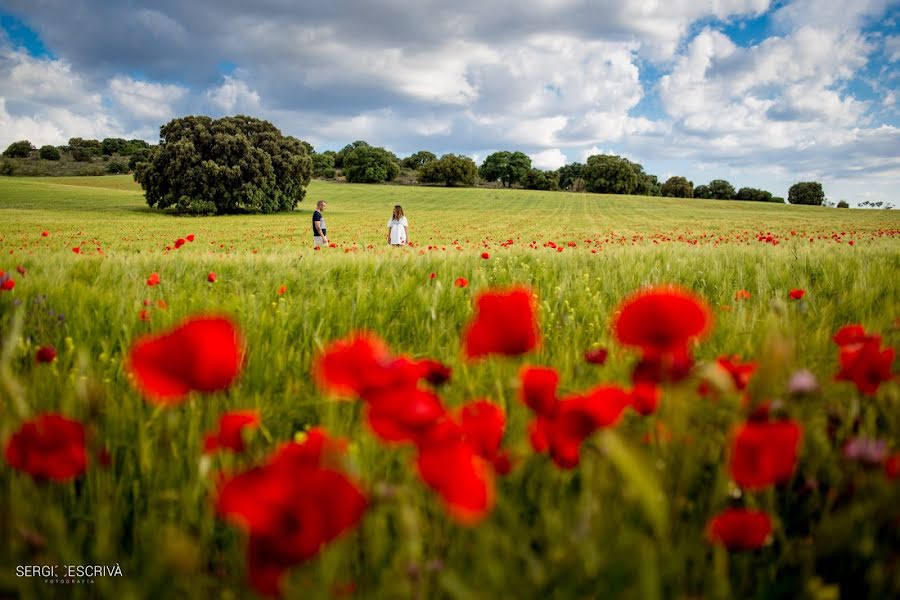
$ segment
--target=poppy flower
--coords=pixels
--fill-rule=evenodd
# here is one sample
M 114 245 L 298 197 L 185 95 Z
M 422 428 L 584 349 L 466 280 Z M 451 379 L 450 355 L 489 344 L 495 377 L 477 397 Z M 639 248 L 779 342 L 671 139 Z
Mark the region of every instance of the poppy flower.
M 794 288 L 796 289 L 791 289 L 789 293 L 789 297 L 794 300 L 799 300 L 804 297 L 806 291 L 802 289 L 798 289 Z
M 15 286 L 15 282 L 12 278 L 5 277 L 0 284 L 0 290 L 5 291 L 11 291 Z
M 495 471 L 501 474 L 506 474 L 511 465 L 507 454 L 500 449 L 502 440 L 506 426 L 506 416 L 502 409 L 496 405 L 484 400 L 477 400 L 464 405 L 459 412 L 459 422 L 465 441 L 472 446 L 476 453 L 494 466 Z
M 30 421 L 24 422 L 19 429 L 11 436 L 6 445 L 5 456 L 7 463 L 14 468 L 27 473 L 37 480 L 52 480 L 60 482 L 68 481 L 81 475 L 86 471 L 87 457 L 85 447 L 85 430 L 82 423 L 54 413 L 45 413 Z
M 438 361 L 431 359 L 423 359 L 416 362 L 416 366 L 420 371 L 422 379 L 435 386 L 440 386 L 449 381 L 452 375 L 452 369 L 448 366 Z
M 242 433 L 244 429 L 258 427 L 260 423 L 259 411 L 253 410 L 246 411 L 233 411 L 223 414 L 219 421 L 218 430 L 206 435 L 204 442 L 204 453 L 211 453 L 221 449 L 227 449 L 237 453 L 243 452 L 245 448 Z
M 398 389 L 389 386 L 375 390 L 371 390 L 363 397 L 366 402 L 366 420 L 373 433 L 385 442 L 410 442 L 417 444 L 445 417 L 446 411 L 438 396 L 433 392 L 412 386 L 402 387 Z
M 894 481 L 900 478 L 900 453 L 894 453 L 884 461 L 884 467 L 885 475 L 889 480 Z
M 435 272 L 431 272 L 429 276 L 430 279 L 432 280 L 436 278 L 436 274 Z
M 57 353 L 55 349 L 51 346 L 42 346 L 38 348 L 35 357 L 35 361 L 38 363 L 50 363 L 54 361 L 57 357 Z
M 155 272 L 151 273 L 146 282 L 147 285 L 152 287 L 158 285 L 160 282 L 160 277 L 158 273 Z
M 178 249 L 186 243 L 186 240 L 182 238 L 179 238 L 175 240 L 174 245 L 174 249 Z
M 730 508 L 721 512 L 711 519 L 707 528 L 707 539 L 714 544 L 721 544 L 729 550 L 736 551 L 744 551 L 757 549 L 762 547 L 772 532 L 772 525 L 771 518 L 765 512 L 740 508 Z
M 660 390 L 656 385 L 645 383 L 639 383 L 632 388 L 631 397 L 631 406 L 639 415 L 647 416 L 656 412 L 660 399 Z
M 555 413 L 558 402 L 556 394 L 559 381 L 559 376 L 556 370 L 550 368 L 526 366 L 520 372 L 521 385 L 520 390 L 520 397 L 523 403 L 538 415 L 552 417 Z
M 455 281 L 454 284 L 455 286 L 461 288 L 467 288 L 469 283 L 467 279 L 462 277 L 458 277 Z
M 540 337 L 532 294 L 526 287 L 486 291 L 475 298 L 476 314 L 465 330 L 463 338 L 465 355 L 469 358 L 476 358 L 492 354 L 498 354 L 510 356 L 526 353 L 538 346 Z
M 283 295 L 286 293 L 287 289 L 286 285 L 281 285 L 277 290 L 277 294 L 279 295 Z
M 493 505 L 495 496 L 492 470 L 487 461 L 477 455 L 472 446 L 460 440 L 450 443 L 431 445 L 420 449 L 416 462 L 417 471 L 422 481 L 440 496 L 450 515 L 459 522 L 466 525 L 476 525 L 490 510 Z
M 797 461 L 797 455 L 802 435 L 802 427 L 796 421 L 749 421 L 738 428 L 733 441 L 729 466 L 732 479 L 739 485 L 748 489 L 760 489 L 772 484 L 785 483 L 791 478 Z
M 19 264 L 16 268 L 17 272 L 21 275 L 24 276 L 27 274 L 27 270 L 24 266 L 20 265 Z
M 735 294 L 734 299 L 737 301 L 749 300 L 751 297 L 751 293 L 744 289 L 739 289 Z
M 77 247 L 73 247 L 72 250 L 74 253 L 79 254 L 81 253 L 81 248 L 76 246 Z
M 608 355 L 608 350 L 605 348 L 599 347 L 588 350 L 584 354 L 584 359 L 586 363 L 602 366 L 606 362 Z
M 143 309 L 139 312 L 138 316 L 139 320 L 146 322 L 150 321 L 151 320 L 151 316 L 149 311 L 145 309 Z
M 196 316 L 187 319 L 173 329 L 159 334 L 148 335 L 140 338 L 131 345 L 127 367 L 140 391 L 152 402 L 167 405 L 178 403 L 192 390 L 207 393 L 225 390 L 233 383 L 241 370 L 244 353 L 243 340 L 235 325 L 227 317 L 211 316 Z
M 691 292 L 673 286 L 646 288 L 625 299 L 620 306 L 613 325 L 616 338 L 624 345 L 639 348 L 647 359 L 652 360 L 662 356 L 682 357 L 688 355 L 688 344 L 706 333 L 711 325 L 711 313 L 707 304 Z
M 339 396 L 362 397 L 368 393 L 379 390 L 401 381 L 413 385 L 420 371 L 409 361 L 394 364 L 396 359 L 390 355 L 388 348 L 377 336 L 366 332 L 361 332 L 334 342 L 325 348 L 314 360 L 313 369 L 314 377 L 321 388 Z
M 287 569 L 313 558 L 323 547 L 357 524 L 365 512 L 368 501 L 359 486 L 333 465 L 331 458 L 339 452 L 340 443 L 329 438 L 323 430 L 311 430 L 305 442 L 285 444 L 264 464 L 226 479 L 216 497 L 216 510 L 219 516 L 244 528 L 249 532 L 247 555 L 248 573 L 251 585 L 260 593 L 269 596 L 279 596 L 282 576 Z
M 877 345 L 881 345 L 881 338 L 878 336 L 871 336 L 866 333 L 862 325 L 856 324 L 852 324 L 841 327 L 833 336 L 833 340 L 837 345 L 841 347 L 857 345 L 869 342 L 873 342 Z
M 895 350 L 891 348 L 879 349 L 880 338 L 875 336 L 876 340 L 860 344 L 853 344 L 842 347 L 839 354 L 840 369 L 835 378 L 839 381 L 850 381 L 856 386 L 860 393 L 868 395 L 875 395 L 880 385 L 893 379 L 892 367 L 895 357 Z
M 481 258 L 486 260 L 490 258 L 490 254 L 487 252 L 482 252 L 481 254 Z
M 746 390 L 750 378 L 755 371 L 757 367 L 756 363 L 752 362 L 741 363 L 739 356 L 723 356 L 716 359 L 717 364 L 729 374 L 736 390 L 741 391 Z
M 217 281 L 217 277 L 216 273 L 212 272 L 210 272 L 207 277 L 207 281 L 211 283 L 215 283 Z
M 195 238 L 194 234 L 190 234 L 186 236 L 186 240 L 189 242 L 193 242 Z
M 45 230 L 41 232 L 41 236 L 44 237 L 48 237 L 50 234 L 50 232 Z

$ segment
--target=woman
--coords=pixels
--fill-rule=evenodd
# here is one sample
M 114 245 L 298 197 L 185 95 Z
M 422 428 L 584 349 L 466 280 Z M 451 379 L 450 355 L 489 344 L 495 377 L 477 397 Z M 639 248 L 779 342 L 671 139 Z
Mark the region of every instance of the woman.
M 408 221 L 401 206 L 397 204 L 393 210 L 392 218 L 387 222 L 388 232 L 388 244 L 395 246 L 400 246 L 408 244 Z

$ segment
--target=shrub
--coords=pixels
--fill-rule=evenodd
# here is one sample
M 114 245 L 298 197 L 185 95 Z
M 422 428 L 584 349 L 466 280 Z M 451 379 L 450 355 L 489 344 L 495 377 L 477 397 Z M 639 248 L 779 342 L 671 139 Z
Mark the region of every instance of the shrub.
M 128 142 L 122 138 L 105 138 L 101 143 L 101 150 L 103 155 L 109 156 L 115 154 L 125 154 L 128 147 Z
M 744 187 L 739 190 L 735 196 L 735 200 L 746 201 L 770 202 L 774 201 L 771 193 L 767 191 L 754 188 Z
M 837 204 L 837 208 L 849 208 L 849 203 L 845 200 L 841 199 Z
M 25 158 L 29 157 L 30 153 L 35 150 L 35 146 L 28 140 L 22 140 L 11 143 L 3 153 L 3 156 L 9 158 Z
M 334 162 L 334 153 L 316 153 L 312 155 L 312 173 L 314 177 L 333 179 L 335 175 Z
M 39 157 L 44 160 L 57 161 L 61 160 L 61 155 L 59 150 L 55 146 L 49 145 L 43 145 L 39 150 Z
M 431 152 L 423 150 L 415 153 L 408 157 L 404 158 L 401 162 L 401 166 L 407 169 L 416 170 L 420 169 L 427 164 L 433 161 L 437 160 L 437 156 Z
M 243 115 L 216 119 L 205 116 L 190 116 L 172 120 L 161 128 L 159 145 L 151 151 L 146 160 L 136 163 L 135 180 L 143 187 L 148 205 L 162 209 L 171 208 L 180 213 L 199 214 L 221 214 L 251 212 L 267 213 L 291 210 L 304 198 L 312 171 L 312 160 L 301 140 L 282 134 L 275 126 L 266 121 Z
M 812 181 L 810 182 L 800 182 L 793 185 L 789 188 L 788 202 L 792 204 L 815 205 L 822 205 L 825 200 L 825 197 L 821 183 Z
M 530 169 L 523 180 L 523 185 L 526 189 L 550 191 L 558 189 L 558 182 L 556 172 L 552 171 L 544 171 L 537 169 Z
M 121 160 L 114 160 L 109 162 L 106 168 L 107 172 L 111 174 L 121 174 L 129 172 L 129 167 L 127 163 Z
M 445 154 L 440 159 L 428 162 L 418 172 L 419 181 L 425 183 L 442 183 L 446 186 L 465 185 L 473 185 L 478 175 L 478 170 L 473 160 L 463 155 Z
M 90 162 L 94 155 L 90 148 L 76 145 L 77 146 L 70 146 L 70 152 L 73 160 L 80 162 Z
M 149 148 L 137 148 L 130 156 L 128 162 L 128 167 L 129 171 L 136 171 L 138 163 L 149 161 L 153 151 Z
M 77 146 L 86 150 L 92 155 L 97 156 L 102 155 L 102 143 L 99 141 L 94 139 L 70 138 L 68 144 L 73 151 Z

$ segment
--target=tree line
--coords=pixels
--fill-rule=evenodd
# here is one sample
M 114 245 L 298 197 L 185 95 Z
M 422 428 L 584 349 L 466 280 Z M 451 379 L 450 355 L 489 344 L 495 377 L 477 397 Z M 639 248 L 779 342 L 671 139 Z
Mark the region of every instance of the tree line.
M 269 122 L 244 115 L 214 119 L 204 116 L 191 116 L 174 119 L 160 129 L 160 145 L 152 146 L 141 140 L 107 138 L 101 141 L 72 138 L 66 146 L 43 146 L 38 149 L 26 139 L 12 143 L 4 152 L 3 157 L 57 160 L 66 152 L 75 160 L 91 160 L 96 156 L 121 156 L 130 158 L 120 172 L 134 171 L 136 180 L 144 187 L 149 205 L 194 214 L 214 214 L 228 212 L 268 212 L 291 209 L 302 199 L 310 177 L 333 179 L 341 177 L 352 183 L 378 183 L 396 181 L 401 175 L 406 182 L 450 186 L 495 185 L 523 189 L 785 203 L 784 199 L 764 190 L 746 187 L 737 190 L 727 181 L 718 178 L 699 186 L 682 176 L 671 176 L 663 183 L 638 163 L 613 154 L 590 155 L 583 164 L 576 161 L 551 171 L 533 167 L 531 157 L 520 151 L 498 151 L 487 156 L 479 166 L 468 156 L 454 154 L 437 155 L 424 149 L 402 159 L 390 151 L 359 139 L 337 151 L 316 152 L 310 143 L 283 134 Z M 788 203 L 822 205 L 826 198 L 820 182 L 798 182 L 789 189 Z

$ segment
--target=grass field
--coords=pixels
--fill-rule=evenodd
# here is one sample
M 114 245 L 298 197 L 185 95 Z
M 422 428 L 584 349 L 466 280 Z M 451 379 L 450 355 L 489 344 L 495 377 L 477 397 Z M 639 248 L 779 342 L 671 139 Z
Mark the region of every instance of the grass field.
M 843 443 L 858 436 L 885 441 L 889 454 L 900 447 L 900 391 L 895 379 L 867 397 L 848 382 L 834 382 L 839 352 L 831 338 L 841 326 L 857 322 L 896 348 L 900 310 L 900 213 L 747 203 L 503 190 L 373 186 L 313 182 L 301 207 L 289 214 L 186 218 L 150 211 L 130 177 L 0 179 L 0 269 L 16 281 L 13 290 L 0 292 L 0 438 L 6 441 L 25 419 L 48 410 L 85 422 L 92 445 L 109 451 L 108 467 L 90 457 L 86 475 L 70 483 L 38 482 L 4 464 L 0 478 L 0 597 L 245 597 L 244 537 L 212 511 L 216 472 L 246 468 L 312 425 L 349 439 L 348 464 L 373 500 L 359 527 L 289 574 L 284 586 L 288 597 L 436 598 L 786 598 L 885 597 L 900 593 L 900 490 L 881 471 L 844 456 Z M 448 407 L 486 397 L 507 412 L 505 444 L 517 458 L 512 474 L 497 481 L 497 505 L 478 526 L 456 524 L 410 468 L 410 448 L 386 448 L 366 429 L 358 403 L 334 401 L 312 381 L 311 363 L 327 344 L 362 328 L 376 333 L 397 353 L 437 359 L 453 368 L 453 378 L 439 393 Z M 528 409 L 517 400 L 519 370 L 525 363 L 557 368 L 563 395 L 606 382 L 627 386 L 636 355 L 616 342 L 609 327 L 619 302 L 640 287 L 678 283 L 711 305 L 715 327 L 693 352 L 699 364 L 688 381 L 665 387 L 658 413 L 647 418 L 629 412 L 618 426 L 589 438 L 579 468 L 563 472 L 528 447 Z M 167 410 L 146 402 L 130 381 L 123 365 L 134 340 L 204 311 L 229 314 L 242 330 L 247 350 L 242 375 L 232 388 Z M 805 428 L 799 463 L 789 485 L 742 495 L 725 468 L 732 428 L 747 415 L 739 394 L 729 390 L 716 400 L 697 396 L 697 378 L 724 354 L 759 363 L 748 392 L 753 401 L 776 400 Z M 463 359 L 460 338 L 478 291 L 520 283 L 535 291 L 542 342 L 537 350 L 521 358 Z M 705 541 L 705 525 L 732 500 L 767 510 L 776 521 L 771 541 L 754 552 L 730 553 Z M 259 409 L 263 421 L 244 455 L 202 455 L 203 435 L 230 409 Z M 17 565 L 120 565 L 123 575 L 71 586 L 15 576 Z M 412 248 L 388 248 L 385 225 L 394 204 L 403 204 L 411 225 Z M 325 218 L 334 248 L 312 249 L 310 214 L 319 198 L 328 202 Z M 787 393 L 787 380 L 798 369 L 810 369 L 820 389 L 797 397 Z M 586 364 L 582 354 L 599 345 L 611 351 L 605 366 Z M 59 352 L 52 364 L 35 364 L 36 349 L 48 344 Z M 795 287 L 806 291 L 801 301 L 788 298 Z M 159 273 L 160 284 L 147 286 L 150 273 Z M 176 250 L 175 240 L 196 236 Z

